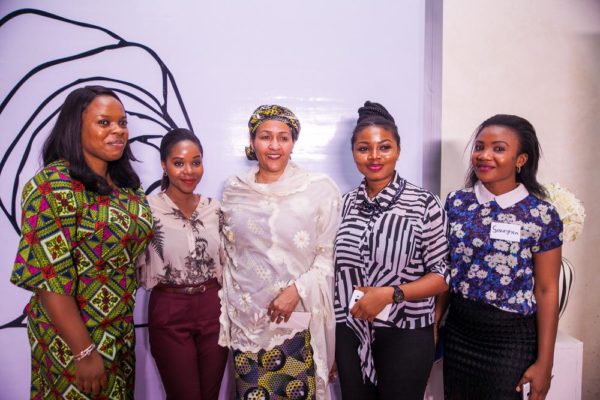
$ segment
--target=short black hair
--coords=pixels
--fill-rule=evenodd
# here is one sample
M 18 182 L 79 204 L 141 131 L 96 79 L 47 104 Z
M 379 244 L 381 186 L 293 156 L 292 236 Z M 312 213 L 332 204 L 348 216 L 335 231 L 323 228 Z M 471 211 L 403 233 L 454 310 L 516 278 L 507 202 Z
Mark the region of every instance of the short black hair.
M 196 144 L 198 147 L 202 156 L 204 155 L 203 148 L 199 139 L 194 133 L 187 129 L 181 128 L 177 128 L 168 132 L 162 138 L 159 151 L 160 151 L 160 157 L 161 161 L 166 163 L 166 161 L 173 146 L 182 141 L 188 140 Z M 164 173 L 161 181 L 161 190 L 166 190 L 169 186 L 170 183 L 167 175 Z
M 71 177 L 82 182 L 86 189 L 104 195 L 111 193 L 112 189 L 104 177 L 97 175 L 87 164 L 84 157 L 81 135 L 82 129 L 82 119 L 83 113 L 91 102 L 98 96 L 110 96 L 121 102 L 115 92 L 103 86 L 96 85 L 82 87 L 74 90 L 66 98 L 62 106 L 56 122 L 50 134 L 44 143 L 42 153 L 43 162 L 45 166 L 57 160 L 64 160 L 68 162 L 68 167 Z M 128 187 L 136 189 L 140 187 L 140 180 L 129 161 L 137 161 L 132 154 L 129 144 L 127 143 L 120 159 L 108 162 L 108 172 L 114 184 L 121 188 Z
M 535 129 L 531 123 L 524 118 L 515 115 L 505 114 L 497 114 L 487 119 L 480 124 L 473 136 L 471 143 L 471 148 L 479 134 L 487 127 L 492 126 L 501 126 L 512 130 L 516 135 L 519 141 L 519 147 L 518 154 L 526 154 L 528 158 L 526 162 L 521 168 L 521 172 L 517 173 L 515 169 L 516 180 L 524 185 L 530 193 L 542 199 L 548 196 L 545 189 L 537 180 L 537 173 L 539 161 L 541 157 L 541 147 L 537 137 Z M 465 185 L 472 188 L 478 179 L 471 164 L 467 172 Z

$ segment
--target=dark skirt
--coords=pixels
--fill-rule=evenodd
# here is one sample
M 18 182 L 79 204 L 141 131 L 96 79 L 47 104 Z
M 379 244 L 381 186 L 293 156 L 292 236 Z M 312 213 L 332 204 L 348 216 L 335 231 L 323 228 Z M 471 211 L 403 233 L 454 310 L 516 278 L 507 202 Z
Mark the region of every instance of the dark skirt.
M 525 316 L 500 310 L 492 306 L 464 299 L 458 295 L 453 295 L 446 324 L 446 333 L 444 355 L 444 388 L 446 400 L 475 400 L 484 399 L 489 400 L 520 399 L 520 395 L 515 389 L 525 370 L 535 362 L 537 354 L 537 332 L 535 315 Z
M 304 400 L 315 399 L 315 369 L 313 361 L 313 352 L 310 343 L 310 331 L 305 330 L 286 340 L 280 345 L 268 350 L 261 350 L 257 353 L 249 352 L 233 351 L 236 388 L 236 399 L 244 400 L 261 399 L 277 400 L 281 399 Z

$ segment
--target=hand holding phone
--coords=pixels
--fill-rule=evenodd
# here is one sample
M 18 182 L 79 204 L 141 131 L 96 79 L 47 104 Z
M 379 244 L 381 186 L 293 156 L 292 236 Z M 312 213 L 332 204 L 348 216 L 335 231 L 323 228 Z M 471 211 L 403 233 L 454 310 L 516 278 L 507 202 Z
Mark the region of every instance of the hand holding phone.
M 521 390 L 522 400 L 528 400 L 529 398 L 531 389 L 530 384 L 531 383 L 527 382 L 522 385 Z

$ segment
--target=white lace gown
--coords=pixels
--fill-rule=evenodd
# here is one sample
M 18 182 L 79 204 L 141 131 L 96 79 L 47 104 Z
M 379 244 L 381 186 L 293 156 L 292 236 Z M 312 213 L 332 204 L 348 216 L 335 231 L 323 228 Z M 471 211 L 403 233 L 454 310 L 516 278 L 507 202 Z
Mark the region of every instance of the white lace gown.
M 269 350 L 294 336 L 302 329 L 271 328 L 267 314 L 267 307 L 283 288 L 295 283 L 301 299 L 295 311 L 311 312 L 309 328 L 316 371 L 317 399 L 328 398 L 328 374 L 334 360 L 335 321 L 333 310 L 333 281 L 334 277 L 333 244 L 339 223 L 340 193 L 334 182 L 325 175 L 306 172 L 290 162 L 279 180 L 270 184 L 255 183 L 256 166 L 246 174 L 229 178 L 224 189 L 222 206 L 225 222 L 224 228 L 226 260 L 223 275 L 223 287 L 220 293 L 222 306 L 220 339 L 218 344 L 242 351 L 257 352 L 262 349 Z

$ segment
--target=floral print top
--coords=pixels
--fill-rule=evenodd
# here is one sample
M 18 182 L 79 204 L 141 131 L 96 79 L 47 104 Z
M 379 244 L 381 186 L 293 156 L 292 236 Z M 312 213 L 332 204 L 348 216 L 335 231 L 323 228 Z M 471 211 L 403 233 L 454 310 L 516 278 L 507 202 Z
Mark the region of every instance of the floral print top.
M 449 240 L 451 252 L 451 275 L 450 290 L 465 298 L 485 303 L 505 311 L 528 315 L 536 313 L 536 304 L 533 291 L 534 285 L 534 270 L 533 255 L 553 249 L 562 245 L 562 225 L 559 215 L 549 203 L 530 194 L 522 184 L 512 191 L 499 196 L 493 195 L 478 181 L 473 187 L 450 193 L 445 204 L 449 222 Z
M 148 196 L 148 202 L 154 218 L 154 235 L 146 251 L 139 257 L 138 262 L 140 284 L 147 289 L 151 289 L 159 283 L 180 286 L 195 286 L 215 277 L 220 278 L 222 270 L 222 242 L 221 238 L 222 218 L 220 202 L 210 198 L 201 197 L 196 209 L 190 218 L 186 217 L 165 192 Z

